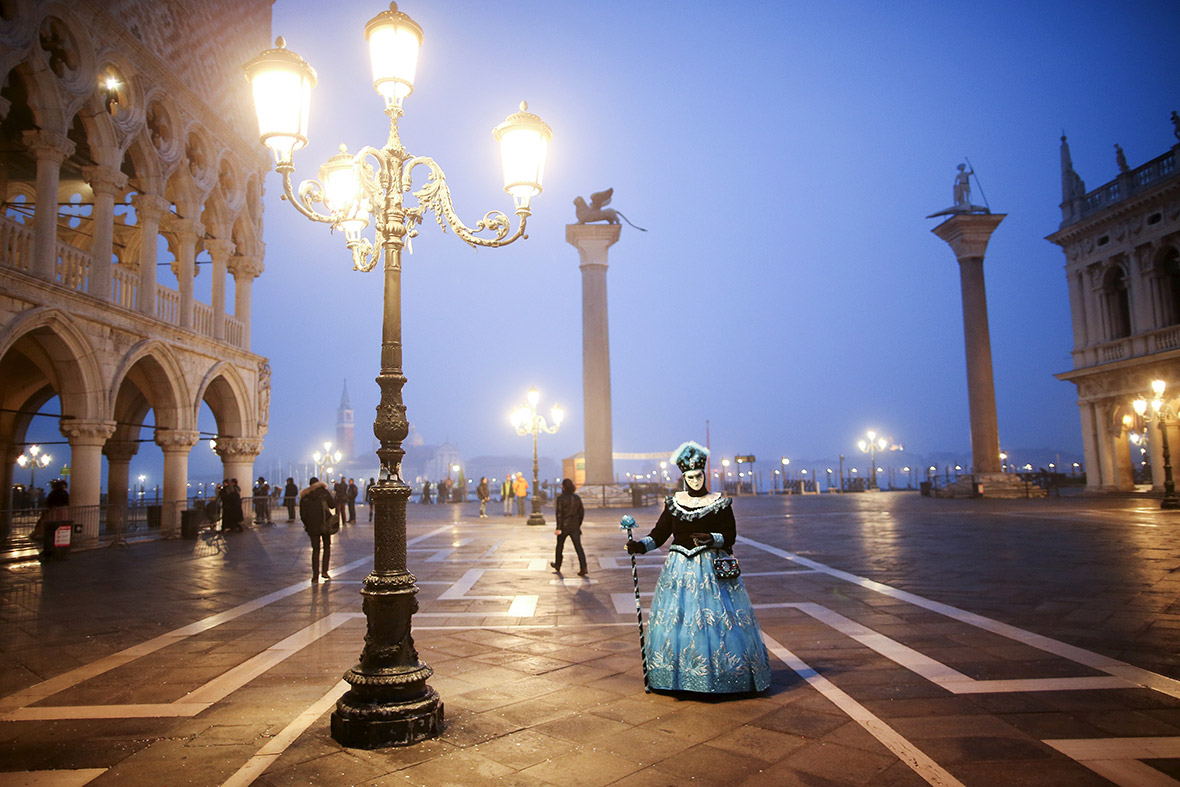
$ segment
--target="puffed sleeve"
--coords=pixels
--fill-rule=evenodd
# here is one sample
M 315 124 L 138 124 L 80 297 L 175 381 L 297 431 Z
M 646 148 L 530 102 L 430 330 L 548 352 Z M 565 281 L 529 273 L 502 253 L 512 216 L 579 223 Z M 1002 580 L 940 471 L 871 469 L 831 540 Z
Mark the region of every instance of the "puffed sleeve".
M 731 551 L 736 539 L 736 523 L 731 504 L 726 506 L 718 514 L 717 522 L 715 524 L 717 531 L 723 538 L 723 548 L 729 551 Z

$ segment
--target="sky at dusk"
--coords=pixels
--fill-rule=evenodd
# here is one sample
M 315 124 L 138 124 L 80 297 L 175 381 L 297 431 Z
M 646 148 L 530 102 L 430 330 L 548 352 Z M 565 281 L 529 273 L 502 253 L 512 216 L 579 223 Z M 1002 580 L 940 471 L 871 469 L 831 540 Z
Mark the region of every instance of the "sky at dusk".
M 475 251 L 428 219 L 403 262 L 404 395 L 411 423 L 426 443 L 454 442 L 464 457 L 529 453 L 506 418 L 533 384 L 568 413 L 561 432 L 541 439 L 541 453 L 556 459 L 582 450 L 581 285 L 577 251 L 563 239 L 576 196 L 614 187 L 613 205 L 648 232 L 627 228 L 611 251 L 608 279 L 615 451 L 669 451 L 685 439 L 709 440 L 715 452 L 816 459 L 856 453 L 856 439 L 872 428 L 915 453 L 970 451 L 958 265 L 925 216 L 950 205 L 956 165 L 969 158 L 977 173 L 971 198 L 1007 215 L 992 239 L 985 262 L 1001 443 L 1010 450 L 1040 448 L 1081 455 L 1075 387 L 1052 376 L 1070 368 L 1071 333 L 1063 253 L 1043 238 L 1060 225 L 1060 135 L 1068 133 L 1075 167 L 1091 190 L 1116 176 L 1114 143 L 1121 144 L 1133 168 L 1175 144 L 1169 114 L 1180 106 L 1173 53 L 1180 8 L 1171 2 L 810 3 L 522 2 L 503 4 L 451 0 L 399 4 L 425 30 L 415 89 L 405 102 L 401 138 L 412 154 L 433 156 L 445 170 L 460 215 L 470 225 L 491 208 L 509 211 L 491 130 L 523 100 L 554 129 L 543 194 L 534 200 L 528 239 L 503 249 Z M 377 399 L 382 286 L 380 275 L 354 272 L 342 239 L 280 202 L 281 181 L 271 173 L 265 200 L 266 273 L 254 284 L 254 351 L 270 357 L 275 378 L 270 430 L 260 465 L 308 454 L 334 431 L 335 409 L 345 377 L 357 415 L 358 449 L 364 448 Z M 308 178 L 342 141 L 351 149 L 383 143 L 388 125 L 370 77 L 363 25 L 385 5 L 364 3 L 277 0 L 272 29 L 317 69 L 309 147 L 296 154 L 296 177 Z
M 568 415 L 559 434 L 541 437 L 541 455 L 555 460 L 582 450 L 581 283 L 577 251 L 564 240 L 576 196 L 614 187 L 614 206 L 648 232 L 627 228 L 611 251 L 608 279 L 615 451 L 670 451 L 686 439 L 709 440 L 716 455 L 748 454 L 806 462 L 857 454 L 856 440 L 872 428 L 914 454 L 959 453 L 967 461 L 970 447 L 958 265 L 927 215 L 950 206 L 956 165 L 968 157 L 976 172 L 971 199 L 1007 216 L 992 237 L 985 264 L 1001 445 L 1011 451 L 1044 449 L 1081 460 L 1075 387 L 1052 376 L 1071 368 L 1071 326 L 1062 250 L 1043 239 L 1060 225 L 1060 136 L 1067 132 L 1075 166 L 1090 190 L 1116 177 L 1115 142 L 1135 168 L 1176 144 L 1168 116 L 1180 106 L 1175 55 L 1180 8 L 1175 2 L 690 2 L 408 1 L 399 4 L 425 30 L 414 93 L 406 99 L 400 134 L 410 153 L 434 157 L 444 169 L 458 212 L 470 226 L 492 208 L 511 212 L 491 131 L 523 100 L 554 129 L 543 194 L 534 199 L 528 239 L 503 249 L 474 250 L 427 218 L 403 263 L 404 398 L 414 430 L 427 443 L 453 442 L 464 456 L 527 456 L 532 448 L 507 421 L 531 385 L 540 389 L 542 410 L 560 403 Z M 269 174 L 265 204 L 266 271 L 253 285 L 253 350 L 272 361 L 271 427 L 256 470 L 305 459 L 334 432 L 335 410 L 346 378 L 356 414 L 358 450 L 368 449 L 378 389 L 382 278 L 353 271 L 343 237 L 305 219 L 280 200 L 281 179 Z M 380 146 L 388 133 L 381 100 L 372 88 L 363 25 L 387 6 L 379 2 L 276 0 L 272 29 L 319 72 L 311 109 L 311 145 L 296 154 L 296 178 L 310 178 L 340 144 Z M 198 445 L 191 468 L 199 476 L 214 457 Z

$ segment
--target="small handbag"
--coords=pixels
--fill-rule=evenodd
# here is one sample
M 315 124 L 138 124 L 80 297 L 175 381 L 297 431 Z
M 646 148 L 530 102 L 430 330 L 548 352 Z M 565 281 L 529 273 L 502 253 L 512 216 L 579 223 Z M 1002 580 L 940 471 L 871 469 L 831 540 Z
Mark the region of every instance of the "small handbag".
M 731 555 L 720 555 L 713 558 L 713 565 L 716 576 L 720 579 L 734 579 L 740 576 L 741 570 L 737 558 Z

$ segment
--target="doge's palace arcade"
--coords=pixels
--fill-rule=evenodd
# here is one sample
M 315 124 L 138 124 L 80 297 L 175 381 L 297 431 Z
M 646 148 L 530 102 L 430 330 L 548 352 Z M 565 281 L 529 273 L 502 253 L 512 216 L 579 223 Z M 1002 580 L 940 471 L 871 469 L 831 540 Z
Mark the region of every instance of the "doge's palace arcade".
M 199 433 L 196 420 L 204 402 L 216 418 L 216 443 L 226 477 L 237 477 L 246 489 L 268 425 L 269 366 L 250 346 L 251 286 L 263 270 L 261 181 L 268 165 L 253 126 L 249 89 L 240 65 L 270 42 L 270 0 L 208 0 L 199 4 L 125 0 L 72 0 L 68 3 L 16 0 L 3 3 L 0 30 L 0 194 L 5 195 L 0 240 L 0 512 L 10 509 L 15 460 L 24 449 L 30 420 L 57 396 L 63 444 L 54 453 L 70 464 L 71 518 L 84 529 L 75 538 L 95 540 L 127 502 L 129 464 L 143 441 L 152 440 L 164 451 L 163 529 L 175 533 L 186 496 L 188 457 L 193 447 L 213 436 Z M 105 456 L 109 488 L 100 488 Z

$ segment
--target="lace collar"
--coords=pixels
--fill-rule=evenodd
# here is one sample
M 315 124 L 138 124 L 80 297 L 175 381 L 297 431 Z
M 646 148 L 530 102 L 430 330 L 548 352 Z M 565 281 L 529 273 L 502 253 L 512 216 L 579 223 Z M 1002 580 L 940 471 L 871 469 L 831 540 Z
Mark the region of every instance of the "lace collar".
M 729 506 L 732 502 L 732 498 L 724 497 L 719 493 L 711 493 L 702 497 L 690 497 L 684 490 L 666 498 L 666 506 L 674 516 L 684 521 L 690 521 L 698 519 Z

